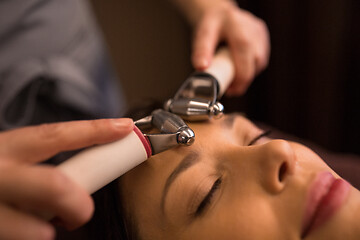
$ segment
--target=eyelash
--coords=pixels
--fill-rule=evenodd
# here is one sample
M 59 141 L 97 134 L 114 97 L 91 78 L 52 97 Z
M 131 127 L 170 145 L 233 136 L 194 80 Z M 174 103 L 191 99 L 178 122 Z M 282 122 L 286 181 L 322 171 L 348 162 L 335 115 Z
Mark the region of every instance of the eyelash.
M 196 217 L 197 216 L 201 215 L 211 202 L 215 192 L 218 190 L 222 182 L 222 179 L 220 178 L 218 178 L 214 183 L 212 187 L 208 193 L 199 205 L 195 213 Z
M 260 139 L 263 137 L 267 136 L 271 134 L 271 130 L 267 130 L 269 131 L 266 131 L 257 136 L 252 140 L 250 142 L 248 145 L 248 146 L 252 146 L 254 144 Z
M 222 178 L 218 178 L 214 183 L 212 187 L 208 193 L 205 197 L 201 202 L 197 208 L 196 212 L 195 213 L 196 216 L 200 216 L 208 206 L 211 202 L 215 192 L 219 189 L 222 182 Z M 249 146 L 253 145 L 253 144 L 261 138 L 267 136 L 271 133 L 270 129 L 269 131 L 264 132 L 259 135 L 252 140 L 248 145 Z

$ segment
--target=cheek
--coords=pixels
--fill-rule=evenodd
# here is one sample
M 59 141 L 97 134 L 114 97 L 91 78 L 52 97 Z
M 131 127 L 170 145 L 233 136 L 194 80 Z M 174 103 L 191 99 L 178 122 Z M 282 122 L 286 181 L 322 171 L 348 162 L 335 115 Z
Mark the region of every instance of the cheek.
M 234 203 L 232 207 L 228 206 L 227 216 L 223 216 L 224 223 L 226 219 L 228 219 L 225 228 L 227 228 L 226 232 L 231 233 L 232 231 L 233 235 L 228 236 L 228 239 L 261 240 L 259 239 L 280 239 L 277 231 L 279 228 L 278 224 L 278 220 L 274 211 L 270 203 L 266 201 L 264 197 L 259 198 L 248 199 L 243 202 Z
M 244 197 L 241 199 L 234 197 L 232 202 L 224 204 L 218 208 L 217 212 L 198 224 L 192 227 L 192 231 L 187 239 L 213 239 L 232 240 L 234 239 L 249 240 L 278 239 L 284 239 L 281 233 L 281 228 L 277 216 L 278 212 L 274 211 L 270 201 L 266 201 L 265 197 L 254 197 L 250 198 Z
M 296 143 L 291 143 L 296 155 L 297 166 L 306 171 L 312 172 L 325 171 L 330 171 L 334 174 L 337 175 L 324 161 L 324 160 L 320 158 L 317 154 L 310 149 L 300 144 Z

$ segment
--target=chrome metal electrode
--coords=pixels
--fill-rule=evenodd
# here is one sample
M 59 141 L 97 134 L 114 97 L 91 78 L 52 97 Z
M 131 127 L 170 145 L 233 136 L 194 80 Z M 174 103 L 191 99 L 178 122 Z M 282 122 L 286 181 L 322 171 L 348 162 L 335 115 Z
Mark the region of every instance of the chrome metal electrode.
M 214 103 L 205 99 L 191 99 L 182 98 L 178 99 L 169 99 L 165 104 L 164 108 L 168 111 L 174 113 L 178 115 L 182 118 L 186 120 L 193 121 L 198 121 L 207 120 L 212 117 L 216 118 L 220 118 L 223 114 L 224 107 L 221 103 L 217 101 Z
M 200 121 L 207 120 L 212 117 L 219 118 L 223 115 L 224 108 L 222 104 L 217 101 L 219 90 L 219 86 L 217 80 L 211 75 L 207 73 L 197 72 L 190 76 L 184 83 L 177 92 L 174 97 L 175 98 L 170 99 L 165 103 L 164 108 L 165 110 L 176 114 L 182 117 L 183 119 L 191 121 Z
M 188 126 L 181 117 L 174 114 L 161 109 L 158 109 L 153 111 L 151 115 L 134 122 L 139 129 L 144 130 L 153 127 L 157 128 L 161 132 L 158 134 L 143 134 L 149 141 L 152 148 L 153 154 L 156 154 L 169 149 L 176 146 L 180 144 L 189 146 L 194 142 L 195 138 L 195 134 L 192 129 L 188 127 Z

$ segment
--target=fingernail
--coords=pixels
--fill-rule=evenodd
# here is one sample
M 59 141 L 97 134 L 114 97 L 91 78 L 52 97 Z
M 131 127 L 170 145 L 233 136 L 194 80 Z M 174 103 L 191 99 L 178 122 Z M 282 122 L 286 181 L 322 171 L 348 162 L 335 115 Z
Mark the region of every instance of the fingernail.
M 200 60 L 200 64 L 203 68 L 207 68 L 209 64 L 209 63 L 208 59 L 204 58 Z
M 202 69 L 206 69 L 209 65 L 209 63 L 208 59 L 203 58 L 203 60 L 202 58 L 199 62 Z
M 194 67 L 198 70 L 203 70 L 207 68 L 209 64 L 209 61 L 205 58 L 197 58 L 194 62 Z
M 130 118 L 120 118 L 118 119 L 113 119 L 113 123 L 116 128 L 120 128 L 133 127 L 134 123 L 132 119 Z

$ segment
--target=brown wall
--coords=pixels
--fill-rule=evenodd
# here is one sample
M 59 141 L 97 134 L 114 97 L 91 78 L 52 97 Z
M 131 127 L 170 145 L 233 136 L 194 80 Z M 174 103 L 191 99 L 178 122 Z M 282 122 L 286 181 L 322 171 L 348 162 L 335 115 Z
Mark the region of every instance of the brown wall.
M 188 27 L 176 10 L 168 1 L 159 0 L 155 1 L 125 0 L 92 0 L 93 7 L 101 27 L 105 35 L 113 62 L 120 78 L 130 106 L 137 105 L 146 99 L 153 98 L 157 100 L 162 100 L 173 95 L 179 86 L 191 71 L 190 62 L 190 52 L 189 48 L 190 40 L 188 32 Z

